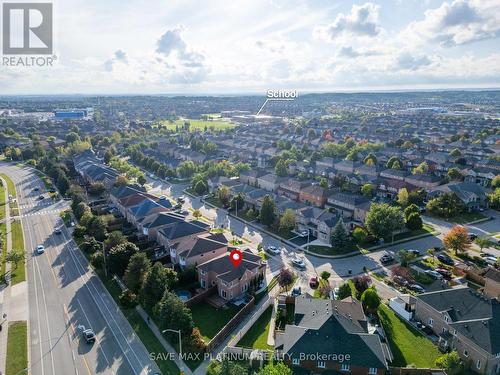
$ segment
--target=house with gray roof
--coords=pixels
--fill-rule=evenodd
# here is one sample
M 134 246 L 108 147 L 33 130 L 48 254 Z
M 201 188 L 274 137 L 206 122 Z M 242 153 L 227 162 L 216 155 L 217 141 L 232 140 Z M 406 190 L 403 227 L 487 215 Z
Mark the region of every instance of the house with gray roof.
M 279 354 L 294 373 L 338 373 L 367 374 L 385 374 L 388 369 L 388 351 L 383 345 L 378 335 L 368 333 L 367 322 L 361 303 L 350 297 L 343 300 L 333 300 L 315 299 L 308 295 L 303 295 L 295 298 L 294 324 L 286 324 L 284 333 L 277 333 L 275 346 Z
M 500 370 L 500 303 L 497 299 L 488 297 L 467 287 L 460 287 L 451 289 L 445 289 L 418 295 L 415 311 L 415 318 L 431 328 L 439 338 L 438 345 L 445 350 L 456 350 L 470 371 L 482 374 L 498 374 Z
M 198 278 L 201 288 L 206 289 L 217 286 L 218 295 L 227 301 L 231 301 L 245 294 L 248 290 L 252 281 L 264 278 L 266 268 L 266 264 L 262 262 L 262 258 L 258 255 L 254 254 L 249 248 L 242 252 L 242 261 L 236 268 L 232 264 L 228 253 L 222 255 L 197 266 Z

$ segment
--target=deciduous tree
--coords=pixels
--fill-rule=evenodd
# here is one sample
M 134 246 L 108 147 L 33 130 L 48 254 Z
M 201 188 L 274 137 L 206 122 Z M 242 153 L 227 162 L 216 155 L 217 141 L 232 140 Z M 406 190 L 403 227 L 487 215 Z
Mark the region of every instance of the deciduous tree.
M 457 254 L 465 251 L 470 247 L 471 241 L 469 237 L 467 229 L 463 226 L 457 225 L 452 228 L 443 238 L 443 242 L 446 248 L 452 250 Z

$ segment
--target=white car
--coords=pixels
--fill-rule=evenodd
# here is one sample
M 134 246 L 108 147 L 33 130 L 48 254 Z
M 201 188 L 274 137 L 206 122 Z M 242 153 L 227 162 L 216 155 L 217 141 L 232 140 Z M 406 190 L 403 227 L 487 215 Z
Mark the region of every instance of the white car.
M 44 246 L 42 245 L 38 245 L 36 249 L 36 253 L 39 254 L 43 254 L 45 250 Z
M 309 233 L 308 230 L 303 230 L 299 232 L 298 231 L 298 235 L 301 237 L 307 237 Z
M 493 264 L 497 263 L 497 258 L 493 256 L 487 256 L 483 258 L 486 262 L 487 263 L 490 265 L 495 265 Z
M 291 261 L 293 266 L 297 268 L 302 270 L 306 269 L 306 266 L 303 260 L 299 258 L 293 258 Z
M 281 251 L 277 247 L 273 246 L 269 246 L 265 248 L 266 252 L 272 255 L 280 255 Z

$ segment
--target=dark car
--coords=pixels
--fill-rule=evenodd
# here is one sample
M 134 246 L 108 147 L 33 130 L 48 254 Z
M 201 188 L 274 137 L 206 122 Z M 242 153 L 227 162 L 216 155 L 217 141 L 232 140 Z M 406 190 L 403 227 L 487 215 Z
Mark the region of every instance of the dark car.
M 479 237 L 475 234 L 473 233 L 471 233 L 468 235 L 470 240 L 473 241 Z
M 93 330 L 91 329 L 85 329 L 84 331 L 83 329 L 82 335 L 87 344 L 93 344 L 96 340 L 95 334 Z
M 421 253 L 419 250 L 414 249 L 410 249 L 409 251 L 408 249 L 408 252 L 418 257 L 419 255 L 420 257 Z
M 39 200 L 43 200 L 45 197 L 42 195 L 41 194 L 38 198 Z
M 34 190 L 36 192 L 38 192 L 40 190 L 39 187 L 35 187 Z
M 395 258 L 391 255 L 389 254 L 385 254 L 380 258 L 380 262 L 383 264 L 387 264 L 393 262 Z
M 60 228 L 56 228 L 58 229 L 55 229 L 54 233 L 57 235 L 60 235 L 62 232 Z
M 397 275 L 393 277 L 393 281 L 397 284 L 403 286 L 407 286 L 409 283 L 406 279 L 401 276 Z
M 310 287 L 314 289 L 318 287 L 319 283 L 318 278 L 316 276 L 312 276 L 314 277 L 311 277 L 309 283 Z
M 438 254 L 437 257 L 438 260 L 443 263 L 447 265 L 454 265 L 454 262 L 452 258 L 445 254 Z
M 409 289 L 418 293 L 425 293 L 425 289 L 421 286 L 417 284 L 411 284 L 410 286 L 409 284 Z
M 450 270 L 442 268 L 437 268 L 434 270 L 443 276 L 443 277 L 447 278 L 451 278 L 452 274 L 452 272 Z

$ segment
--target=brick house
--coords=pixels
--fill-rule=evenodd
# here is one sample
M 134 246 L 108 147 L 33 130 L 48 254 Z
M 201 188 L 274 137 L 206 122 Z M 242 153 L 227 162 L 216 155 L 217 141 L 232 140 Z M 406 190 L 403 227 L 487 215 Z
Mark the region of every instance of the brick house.
M 278 194 L 282 195 L 294 200 L 298 200 L 299 199 L 301 190 L 309 185 L 309 183 L 300 181 L 295 179 L 289 179 L 279 184 L 278 190 Z
M 185 237 L 171 246 L 170 250 L 171 260 L 173 264 L 177 264 L 182 268 L 193 266 L 204 263 L 210 260 L 227 253 L 228 249 L 227 240 L 223 233 L 204 233 L 203 234 Z M 175 256 L 171 257 L 173 253 Z
M 243 259 L 237 268 L 233 266 L 227 253 L 197 266 L 198 274 L 198 278 L 201 288 L 208 289 L 216 285 L 219 296 L 228 301 L 235 299 L 246 293 L 250 286 L 251 281 L 265 276 L 266 265 L 262 261 L 261 257 L 252 253 L 249 249 L 243 251 Z
M 327 190 L 318 185 L 312 185 L 304 188 L 300 191 L 299 200 L 303 203 L 320 207 L 324 207 L 327 200 L 328 192 Z
M 498 374 L 500 370 L 500 304 L 498 300 L 484 296 L 466 287 L 435 291 L 418 295 L 415 311 L 415 318 L 421 321 L 432 329 L 439 338 L 438 345 L 445 350 L 456 350 L 461 358 L 469 369 L 480 374 Z
M 307 371 L 315 374 L 322 373 L 377 374 L 386 374 L 388 367 L 385 351 L 378 335 L 368 333 L 368 327 L 367 320 L 360 302 L 350 297 L 343 300 L 331 300 L 315 299 L 308 295 L 303 295 L 295 298 L 294 323 L 285 325 L 285 331 L 276 333 L 276 343 L 275 347 L 286 364 L 296 373 Z

